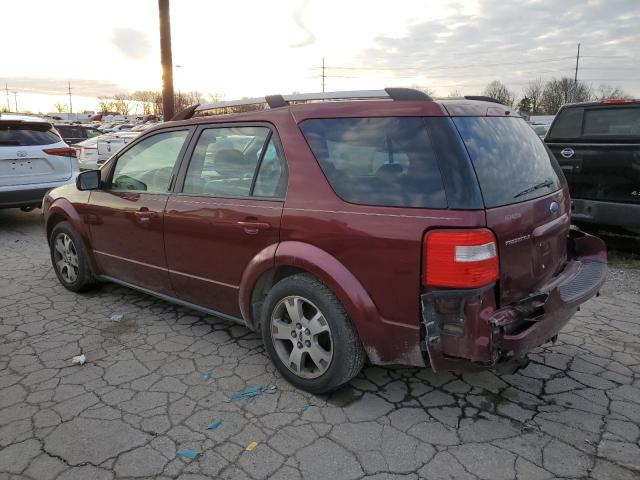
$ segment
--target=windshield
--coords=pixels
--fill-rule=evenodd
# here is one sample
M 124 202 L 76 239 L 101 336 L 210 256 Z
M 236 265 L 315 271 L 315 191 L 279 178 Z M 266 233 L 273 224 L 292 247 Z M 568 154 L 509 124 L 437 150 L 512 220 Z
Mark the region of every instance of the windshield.
M 508 117 L 453 117 L 454 122 L 465 144 L 473 163 L 486 207 L 490 208 L 519 202 L 539 197 L 558 190 L 564 182 L 564 177 L 552 154 L 530 126 L 522 118 Z

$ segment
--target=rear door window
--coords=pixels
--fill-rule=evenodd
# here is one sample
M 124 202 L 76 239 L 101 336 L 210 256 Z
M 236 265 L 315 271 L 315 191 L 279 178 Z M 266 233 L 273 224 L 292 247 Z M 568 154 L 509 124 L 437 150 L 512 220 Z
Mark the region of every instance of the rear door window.
M 575 108 L 566 108 L 560 111 L 551 128 L 547 136 L 548 140 L 565 140 L 578 139 L 581 135 L 584 108 Z
M 559 189 L 564 181 L 564 177 L 554 157 L 541 140 L 523 119 L 511 117 L 454 117 L 454 122 L 460 133 L 472 160 L 480 186 L 486 208 L 516 203 L 546 195 Z
M 60 136 L 54 131 L 50 125 L 44 124 L 26 125 L 25 123 L 18 124 L 4 124 L 0 123 L 0 146 L 28 146 L 49 145 L 57 143 L 61 141 Z
M 640 106 L 626 107 L 601 108 L 589 109 L 585 110 L 583 132 L 584 136 L 608 136 L 615 137 L 619 136 L 640 138 Z
M 338 196 L 348 202 L 358 204 L 404 207 L 447 208 L 447 202 L 434 148 L 423 118 L 404 117 L 314 119 L 301 122 L 301 129 L 327 179 Z

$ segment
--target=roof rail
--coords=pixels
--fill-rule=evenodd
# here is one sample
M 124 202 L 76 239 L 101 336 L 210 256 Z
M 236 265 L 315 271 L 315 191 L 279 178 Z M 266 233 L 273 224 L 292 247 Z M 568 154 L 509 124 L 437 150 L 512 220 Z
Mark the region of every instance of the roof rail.
M 473 100 L 490 102 L 495 103 L 502 104 L 502 102 L 492 97 L 486 96 L 464 96 L 465 99 L 469 100 Z
M 197 112 L 220 109 L 224 110 L 253 105 L 261 109 L 265 108 L 265 104 L 270 108 L 277 108 L 287 106 L 293 103 L 302 103 L 312 101 L 351 100 L 380 99 L 390 99 L 396 101 L 405 101 L 418 100 L 429 101 L 433 99 L 422 91 L 408 88 L 386 88 L 382 90 L 342 91 L 283 95 L 272 95 L 260 97 L 195 105 L 184 110 L 175 115 L 172 120 L 180 120 L 189 118 Z

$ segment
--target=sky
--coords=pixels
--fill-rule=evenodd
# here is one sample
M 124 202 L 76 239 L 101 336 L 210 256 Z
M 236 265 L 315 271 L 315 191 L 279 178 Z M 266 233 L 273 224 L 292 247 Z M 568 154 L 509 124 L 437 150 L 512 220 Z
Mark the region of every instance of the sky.
M 322 91 L 321 65 L 324 56 L 326 91 L 409 86 L 429 87 L 437 94 L 480 94 L 486 84 L 495 79 L 503 81 L 519 96 L 529 80 L 574 76 L 578 42 L 582 45 L 578 77 L 596 87 L 603 82 L 618 86 L 631 95 L 640 96 L 640 0 L 207 0 L 170 0 L 175 90 L 196 90 L 228 100 L 277 93 Z M 0 104 L 33 111 L 53 112 L 55 102 L 68 103 L 67 89 L 70 81 L 74 111 L 96 109 L 98 97 L 144 89 L 161 89 L 161 78 L 157 0 L 4 0 L 0 5 L 3 40 L 14 39 L 13 48 L 3 47 L 0 62 Z

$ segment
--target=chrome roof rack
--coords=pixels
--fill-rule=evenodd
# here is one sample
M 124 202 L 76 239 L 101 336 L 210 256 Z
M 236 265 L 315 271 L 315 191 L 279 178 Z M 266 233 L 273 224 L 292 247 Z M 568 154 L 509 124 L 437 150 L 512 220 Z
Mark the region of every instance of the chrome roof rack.
M 171 120 L 182 120 L 190 118 L 198 112 L 221 109 L 225 113 L 244 111 L 241 107 L 254 106 L 254 111 L 266 108 L 277 108 L 287 106 L 293 103 L 299 103 L 319 101 L 361 100 L 374 99 L 389 99 L 397 101 L 423 100 L 432 101 L 431 97 L 419 90 L 407 88 L 386 88 L 382 90 L 341 91 L 333 92 L 325 92 L 283 95 L 269 95 L 269 96 L 194 105 L 177 113 Z

